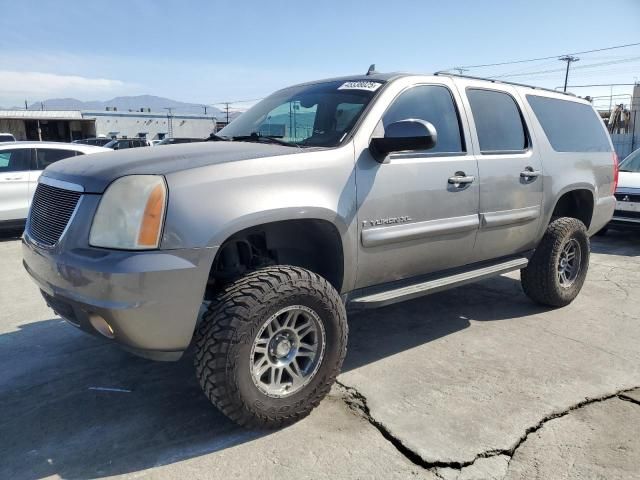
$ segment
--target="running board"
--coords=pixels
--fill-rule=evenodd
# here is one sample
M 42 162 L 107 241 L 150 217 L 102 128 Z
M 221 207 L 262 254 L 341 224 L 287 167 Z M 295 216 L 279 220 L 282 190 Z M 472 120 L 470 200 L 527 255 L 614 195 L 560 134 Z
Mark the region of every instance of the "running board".
M 528 258 L 520 257 L 500 263 L 482 267 L 467 271 L 431 279 L 417 283 L 407 284 L 368 294 L 373 289 L 368 287 L 362 296 L 356 296 L 348 300 L 349 307 L 358 308 L 376 308 L 438 292 L 509 272 L 523 268 L 528 264 Z

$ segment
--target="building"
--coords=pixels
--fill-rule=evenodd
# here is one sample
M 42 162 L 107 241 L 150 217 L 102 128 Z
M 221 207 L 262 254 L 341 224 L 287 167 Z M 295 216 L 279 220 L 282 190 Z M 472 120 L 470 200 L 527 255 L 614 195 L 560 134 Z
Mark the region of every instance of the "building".
M 99 136 L 124 138 L 139 137 L 150 140 L 168 137 L 181 137 L 204 138 L 215 132 L 220 124 L 214 116 L 198 114 L 169 114 L 165 112 L 135 111 L 119 111 L 110 109 L 103 111 L 66 111 L 0 110 L 0 132 L 12 133 L 19 140 L 68 141 Z

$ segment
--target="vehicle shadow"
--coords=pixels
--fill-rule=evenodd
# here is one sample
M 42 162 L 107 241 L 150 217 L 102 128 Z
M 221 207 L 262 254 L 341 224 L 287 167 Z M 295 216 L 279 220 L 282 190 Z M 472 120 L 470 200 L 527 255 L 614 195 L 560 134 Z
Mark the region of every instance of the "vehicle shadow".
M 591 237 L 591 252 L 606 255 L 613 255 L 629 257 L 635 257 L 640 256 L 640 230 L 636 229 L 622 229 L 610 228 L 605 235 L 598 235 Z
M 78 331 L 58 318 L 21 325 L 17 330 L 0 335 L 0 433 L 0 478 L 35 479 L 57 474 L 64 478 L 100 477 L 134 472 L 215 452 L 256 439 L 270 433 L 239 428 L 211 406 L 201 391 L 193 373 L 192 352 L 176 363 L 158 363 L 135 357 L 111 344 Z M 543 310 L 524 297 L 517 280 L 509 277 L 500 277 L 475 284 L 378 310 L 350 314 L 349 352 L 343 370 L 348 371 L 467 328 L 471 319 L 481 321 L 506 320 L 535 314 Z
M 12 241 L 19 240 L 21 237 L 24 229 L 4 229 L 0 231 L 0 242 Z

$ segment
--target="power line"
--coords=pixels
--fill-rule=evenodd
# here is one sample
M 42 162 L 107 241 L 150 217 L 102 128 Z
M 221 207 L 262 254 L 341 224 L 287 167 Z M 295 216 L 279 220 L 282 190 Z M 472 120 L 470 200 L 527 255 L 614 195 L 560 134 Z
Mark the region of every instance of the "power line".
M 564 55 L 567 56 L 572 56 L 616 49 L 640 45 L 640 41 L 636 43 L 633 43 L 602 48 L 566 54 L 555 55 L 549 56 L 530 59 L 507 61 L 487 64 L 467 65 L 454 68 L 457 69 L 461 68 L 464 69 L 486 67 L 507 65 L 512 64 L 525 63 L 544 60 L 556 59 Z
M 560 72 L 566 70 L 563 68 L 558 68 L 552 69 L 524 72 L 516 73 L 518 72 L 511 73 L 492 76 L 486 78 L 495 78 L 495 79 L 511 77 L 522 76 L 530 76 L 549 73 L 553 73 Z M 605 66 L 624 63 L 633 62 L 640 60 L 640 57 L 631 57 L 626 59 L 607 61 L 609 62 L 601 62 L 588 64 L 574 67 L 574 69 L 581 69 L 592 68 L 601 66 Z

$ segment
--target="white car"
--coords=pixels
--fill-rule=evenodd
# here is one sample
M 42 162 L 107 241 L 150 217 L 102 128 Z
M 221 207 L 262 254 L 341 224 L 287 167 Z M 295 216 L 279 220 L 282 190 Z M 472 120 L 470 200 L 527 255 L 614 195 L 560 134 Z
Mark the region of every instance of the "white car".
M 619 179 L 617 188 L 615 193 L 616 199 L 616 206 L 610 226 L 621 227 L 636 227 L 640 228 L 640 149 L 633 152 L 622 161 L 619 166 Z
M 10 133 L 1 133 L 0 131 L 0 143 L 3 142 L 14 142 L 16 141 L 14 136 Z
M 86 145 L 48 142 L 24 142 L 0 143 L 0 228 L 18 228 L 24 225 L 35 189 L 40 175 L 47 166 L 59 160 L 73 156 L 112 151 L 105 148 Z

